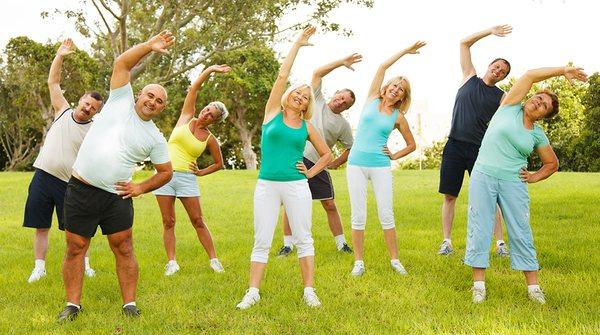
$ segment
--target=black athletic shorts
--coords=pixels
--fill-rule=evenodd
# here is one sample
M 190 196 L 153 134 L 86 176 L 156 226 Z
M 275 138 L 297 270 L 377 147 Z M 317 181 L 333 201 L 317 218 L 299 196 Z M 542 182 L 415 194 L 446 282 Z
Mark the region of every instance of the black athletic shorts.
M 308 182 L 312 197 L 313 200 L 323 200 L 334 199 L 334 191 L 333 186 L 329 172 L 325 169 L 318 174 L 308 180 Z M 309 169 L 316 164 L 304 157 L 303 161 L 308 170 Z
M 124 231 L 131 228 L 133 224 L 134 211 L 131 198 L 123 199 L 118 195 L 95 187 L 84 183 L 75 177 L 71 177 L 68 184 L 65 199 L 64 209 L 65 225 L 66 230 L 81 236 L 92 238 L 95 234 L 98 226 L 100 226 L 103 235 L 108 235 Z
M 52 217 L 55 207 L 60 231 L 64 230 L 63 209 L 64 199 L 67 186 L 66 182 L 40 169 L 36 169 L 30 184 L 25 209 L 23 227 L 46 229 L 51 227 Z
M 444 148 L 442 156 L 442 161 L 440 171 L 440 176 L 439 193 L 446 194 L 454 196 L 458 196 L 462 186 L 465 171 L 468 171 L 470 176 L 479 151 L 479 146 L 474 144 L 449 138 Z

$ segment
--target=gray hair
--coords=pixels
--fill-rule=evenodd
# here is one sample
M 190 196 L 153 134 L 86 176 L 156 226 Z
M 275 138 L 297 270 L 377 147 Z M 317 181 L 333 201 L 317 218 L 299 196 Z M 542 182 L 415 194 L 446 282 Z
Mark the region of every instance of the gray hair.
M 220 101 L 214 101 L 210 103 L 206 106 L 214 106 L 220 113 L 219 117 L 217 121 L 217 122 L 221 121 L 225 121 L 229 114 L 228 110 L 224 103 Z

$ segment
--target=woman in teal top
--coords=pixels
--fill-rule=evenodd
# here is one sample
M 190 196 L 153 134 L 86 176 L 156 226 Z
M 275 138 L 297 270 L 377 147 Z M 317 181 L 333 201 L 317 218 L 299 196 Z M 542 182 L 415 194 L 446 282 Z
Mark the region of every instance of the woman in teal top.
M 390 167 L 390 159 L 394 160 L 405 156 L 416 149 L 416 144 L 407 121 L 404 115 L 409 109 L 411 98 L 410 85 L 407 79 L 401 76 L 394 77 L 382 86 L 383 81 L 386 70 L 405 54 L 417 54 L 419 49 L 424 46 L 425 42 L 420 41 L 394 55 L 380 65 L 371 84 L 368 95 L 367 102 L 361 115 L 353 146 L 348 159 L 347 174 L 347 181 L 351 204 L 351 213 L 352 235 L 355 251 L 355 262 L 351 274 L 355 276 L 361 276 L 365 271 L 363 259 L 363 250 L 364 232 L 366 221 L 366 202 L 368 181 L 371 181 L 376 199 L 379 219 L 383 229 L 385 241 L 390 255 L 392 269 L 401 274 L 406 274 L 406 270 L 399 261 L 393 210 L 393 200 L 392 175 Z M 406 148 L 393 153 L 387 148 L 387 141 L 393 129 L 398 129 L 406 142 Z
M 500 207 L 506 222 L 511 250 L 510 260 L 513 269 L 523 271 L 528 287 L 529 298 L 541 304 L 545 304 L 545 297 L 538 284 L 538 272 L 539 266 L 529 221 L 529 197 L 526 183 L 534 183 L 547 178 L 558 170 L 558 160 L 542 128 L 534 122 L 542 119 L 551 118 L 558 113 L 558 97 L 549 90 L 539 91 L 523 104 L 521 102 L 526 96 L 534 83 L 550 78 L 563 75 L 570 81 L 574 79 L 585 81 L 587 77 L 582 69 L 570 67 L 531 69 L 518 80 L 507 94 L 491 121 L 483 139 L 479 154 L 474 166 L 469 185 L 469 203 L 466 252 L 464 262 L 473 268 L 473 303 L 479 303 L 485 300 L 485 270 L 489 265 L 489 242 L 492 236 L 496 207 L 496 203 Z M 527 171 L 527 159 L 535 149 L 543 164 L 538 171 L 531 173 Z
M 311 233 L 312 199 L 307 180 L 322 171 L 331 160 L 331 152 L 324 140 L 309 121 L 312 114 L 314 100 L 311 87 L 307 85 L 295 86 L 285 90 L 290 71 L 299 49 L 304 46 L 310 45 L 308 41 L 315 31 L 315 27 L 308 27 L 301 33 L 282 64 L 266 105 L 262 128 L 261 151 L 261 163 L 258 180 L 254 194 L 254 245 L 251 256 L 249 288 L 237 308 L 246 310 L 260 300 L 259 288 L 266 266 L 280 207 L 283 205 L 288 216 L 294 242 L 298 249 L 298 256 L 303 280 L 305 285 L 303 299 L 308 306 L 316 307 L 321 305 L 313 287 L 314 259 L 314 248 Z M 307 169 L 302 162 L 303 153 L 307 139 L 311 142 L 321 157 L 312 168 Z

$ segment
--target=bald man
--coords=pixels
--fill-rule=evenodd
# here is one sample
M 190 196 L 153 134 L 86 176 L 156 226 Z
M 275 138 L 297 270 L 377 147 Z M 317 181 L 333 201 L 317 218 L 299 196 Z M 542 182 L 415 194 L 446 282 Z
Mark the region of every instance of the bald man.
M 123 301 L 123 314 L 136 318 L 140 314 L 135 302 L 138 268 L 133 249 L 132 239 L 133 211 L 132 198 L 151 191 L 167 183 L 172 178 L 172 170 L 165 138 L 152 121 L 166 107 L 167 91 L 157 83 L 145 86 L 135 100 L 130 81 L 130 71 L 141 59 L 153 51 L 163 53 L 175 42 L 173 36 L 165 31 L 148 40 L 129 49 L 115 60 L 110 83 L 110 95 L 101 115 L 94 123 L 83 142 L 73 167 L 73 172 L 67 187 L 64 207 L 67 248 L 63 266 L 63 276 L 66 292 L 67 305 L 58 317 L 59 321 L 74 319 L 81 310 L 80 302 L 83 280 L 83 258 L 98 227 L 107 238 L 116 260 L 116 269 Z M 140 183 L 133 183 L 131 179 L 137 163 L 142 162 L 149 157 L 158 173 Z

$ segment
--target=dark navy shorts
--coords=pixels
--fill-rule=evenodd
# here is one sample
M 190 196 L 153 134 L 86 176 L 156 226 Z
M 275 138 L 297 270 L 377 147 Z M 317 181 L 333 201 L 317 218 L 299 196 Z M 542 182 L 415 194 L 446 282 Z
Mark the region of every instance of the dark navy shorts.
M 64 199 L 67 186 L 66 182 L 40 169 L 36 169 L 30 184 L 25 209 L 23 226 L 33 228 L 47 229 L 51 227 L 52 215 L 55 209 L 60 231 L 64 230 L 63 209 Z
M 465 171 L 467 171 L 470 175 L 478 155 L 479 149 L 479 145 L 478 145 L 449 138 L 444 148 L 442 156 L 442 161 L 440 171 L 440 176 L 439 193 L 455 196 L 458 196 L 462 186 Z
M 308 184 L 310 189 L 313 200 L 323 200 L 334 199 L 334 191 L 332 181 L 329 172 L 325 169 L 318 174 L 308 180 Z M 316 164 L 304 157 L 303 161 L 308 170 Z
M 97 230 L 99 225 L 103 235 L 109 235 L 130 229 L 133 224 L 134 211 L 131 198 L 125 199 L 118 195 L 95 187 L 87 184 L 72 176 L 68 184 L 65 199 L 64 209 L 65 225 L 65 229 L 70 232 L 81 236 L 90 238 L 94 236 Z

